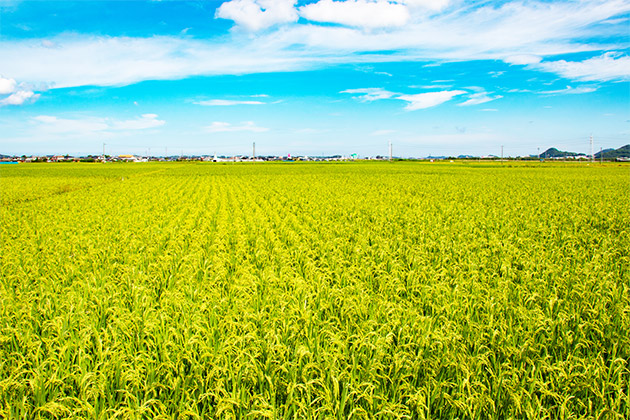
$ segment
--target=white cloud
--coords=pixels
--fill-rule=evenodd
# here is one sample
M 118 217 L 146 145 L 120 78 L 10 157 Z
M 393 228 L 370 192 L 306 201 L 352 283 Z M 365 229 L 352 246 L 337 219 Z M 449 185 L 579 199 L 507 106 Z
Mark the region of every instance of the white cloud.
M 611 19 L 608 19 L 604 21 L 601 22 L 601 24 L 612 25 L 624 24 L 624 23 L 628 22 L 629 18 L 615 18 Z
M 439 11 L 445 8 L 450 4 L 450 0 L 402 0 L 401 2 L 411 7 L 420 7 L 428 9 L 435 11 Z
M 439 105 L 452 99 L 453 97 L 467 93 L 467 92 L 460 90 L 455 90 L 451 91 L 444 91 L 421 93 L 420 94 L 404 95 L 397 96 L 397 99 L 409 102 L 405 109 L 411 111 L 433 107 Z
M 479 92 L 468 95 L 469 99 L 458 105 L 461 106 L 469 106 L 481 104 L 489 102 L 503 97 L 500 95 L 496 95 L 492 96 L 486 92 Z
M 623 56 L 614 52 L 609 52 L 600 56 L 591 58 L 580 62 L 573 62 L 562 60 L 546 62 L 542 62 L 534 66 L 534 68 L 558 74 L 568 79 L 586 81 L 610 81 L 614 80 L 623 81 L 630 80 L 630 56 Z
M 339 93 L 360 94 L 362 95 L 357 98 L 365 102 L 371 102 L 376 100 L 387 99 L 392 97 L 397 94 L 387 91 L 381 88 L 362 88 L 360 89 L 350 89 L 342 91 Z
M 234 0 L 225 3 L 217 10 L 217 17 L 232 17 L 239 26 L 250 29 L 266 28 L 270 30 L 254 35 L 234 30 L 229 37 L 204 40 L 187 37 L 159 36 L 145 38 L 88 36 L 75 34 L 64 34 L 48 39 L 56 48 L 42 46 L 42 39 L 0 40 L 0 64 L 4 77 L 18 79 L 36 86 L 44 85 L 55 88 L 91 85 L 100 86 L 126 85 L 145 80 L 175 79 L 199 75 L 236 74 L 306 70 L 339 63 L 370 63 L 391 61 L 500 60 L 538 70 L 550 71 L 575 80 L 623 80 L 627 79 L 628 58 L 614 56 L 586 62 L 544 61 L 544 57 L 577 52 L 610 50 L 610 39 L 627 36 L 625 24 L 605 25 L 605 31 L 600 23 L 630 12 L 630 4 L 627 0 L 539 1 L 515 1 L 499 5 L 483 2 L 475 7 L 449 7 L 440 12 L 427 14 L 412 7 L 410 1 L 387 4 L 408 8 L 411 18 L 402 26 L 392 26 L 384 30 L 364 30 L 372 25 L 392 25 L 395 20 L 385 16 L 330 17 L 339 20 L 355 19 L 359 28 L 298 23 L 294 0 Z M 275 23 L 289 23 L 281 28 L 269 28 Z M 352 0 L 349 4 L 370 3 L 366 0 Z M 253 10 L 250 17 L 244 9 Z M 369 23 L 378 18 L 382 23 Z M 397 51 L 385 55 L 381 51 Z
M 16 81 L 13 79 L 8 78 L 4 78 L 0 76 L 0 95 L 5 95 L 13 93 L 16 89 L 17 85 Z
M 0 95 L 10 95 L 1 99 L 0 100 L 0 106 L 11 105 L 19 105 L 36 101 L 41 96 L 28 89 L 23 87 L 23 85 L 18 86 L 17 82 L 13 79 L 0 76 Z
M 260 132 L 264 132 L 270 130 L 267 128 L 257 126 L 253 121 L 242 122 L 240 125 L 233 125 L 229 123 L 225 122 L 214 122 L 209 126 L 205 127 L 205 131 L 212 133 L 223 132 L 236 132 L 241 131 Z
M 437 89 L 446 90 L 452 88 L 452 84 L 432 84 L 428 85 L 413 85 L 407 86 L 412 89 L 431 90 L 439 90 Z
M 245 105 L 263 105 L 266 103 L 259 101 L 251 101 L 235 100 L 231 100 L 214 99 L 210 100 L 197 101 L 193 103 L 195 104 L 205 106 L 224 106 Z
M 110 124 L 110 128 L 113 130 L 142 130 L 151 128 L 155 128 L 161 126 L 165 124 L 165 120 L 159 120 L 157 114 L 144 114 L 140 117 L 132 120 L 116 121 L 112 121 Z
M 18 90 L 9 96 L 1 100 L 0 101 L 0 106 L 5 105 L 21 105 L 28 102 L 32 102 L 38 99 L 40 95 L 35 93 L 31 91 L 23 90 Z
M 342 93 L 357 93 L 362 95 L 357 98 L 365 102 L 370 102 L 385 99 L 396 99 L 408 102 L 406 109 L 411 111 L 433 107 L 441 104 L 450 100 L 454 97 L 469 93 L 463 90 L 446 90 L 416 94 L 404 94 L 392 92 L 379 88 L 363 88 L 361 89 L 350 89 L 339 92 Z M 463 106 L 477 105 L 501 98 L 501 94 L 492 96 L 480 88 L 475 87 L 471 87 L 467 89 L 479 91 L 477 92 L 468 94 L 468 100 L 458 105 Z
M 41 115 L 33 118 L 33 121 L 39 123 L 39 128 L 40 130 L 49 134 L 93 134 L 97 132 L 101 132 L 108 129 L 109 127 L 104 118 L 91 117 L 76 119 L 66 119 L 53 116 Z
M 596 91 L 597 89 L 596 87 L 584 86 L 580 86 L 576 88 L 570 87 L 572 86 L 568 86 L 564 89 L 540 92 L 546 94 L 554 95 L 555 94 L 576 94 L 591 93 Z
M 296 57 L 294 52 L 286 52 L 278 43 L 264 44 L 249 41 L 222 43 L 185 38 L 169 37 L 136 38 L 120 37 L 98 37 L 71 34 L 59 36 L 56 40 L 60 47 L 53 49 L 42 47 L 37 40 L 0 41 L 0 67 L 7 76 L 20 77 L 23 81 L 37 85 L 45 84 L 50 89 L 91 85 L 100 86 L 116 86 L 133 84 L 145 80 L 167 80 L 199 75 L 237 74 L 297 70 L 304 70 L 323 59 L 310 56 Z
M 406 24 L 410 18 L 409 10 L 404 5 L 383 0 L 369 1 L 371 0 L 349 0 L 343 1 L 321 0 L 316 3 L 308 4 L 299 8 L 301 17 L 314 22 L 334 23 L 353 27 L 366 28 L 398 27 Z
M 33 121 L 38 124 L 39 129 L 49 134 L 61 134 L 90 135 L 115 131 L 130 131 L 141 130 L 158 127 L 164 125 L 165 121 L 159 120 L 157 114 L 143 114 L 142 116 L 131 120 L 120 120 L 98 117 L 68 118 L 59 118 L 55 116 L 44 115 L 33 117 Z
M 509 64 L 518 65 L 524 65 L 535 64 L 539 63 L 542 59 L 542 57 L 536 55 L 526 54 L 521 54 L 519 55 L 511 55 L 503 59 L 503 61 Z
M 278 24 L 294 22 L 298 20 L 298 15 L 294 6 L 297 0 L 232 0 L 222 4 L 216 11 L 216 17 L 233 20 L 238 25 L 252 31 L 257 31 Z

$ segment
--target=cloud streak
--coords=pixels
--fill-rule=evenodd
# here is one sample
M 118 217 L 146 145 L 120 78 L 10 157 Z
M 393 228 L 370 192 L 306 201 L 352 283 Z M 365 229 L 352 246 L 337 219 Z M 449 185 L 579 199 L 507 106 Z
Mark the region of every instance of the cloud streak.
M 408 102 L 407 106 L 404 108 L 410 111 L 429 108 L 437 106 L 450 100 L 454 97 L 467 93 L 466 91 L 458 90 L 451 91 L 443 91 L 431 92 L 409 95 L 401 95 L 396 98 Z
M 470 106 L 482 104 L 502 98 L 504 96 L 498 95 L 491 95 L 486 92 L 480 92 L 474 93 L 469 95 L 469 99 L 458 105 L 461 106 Z
M 243 122 L 238 125 L 233 125 L 229 123 L 225 122 L 212 122 L 210 126 L 205 127 L 205 131 L 211 133 L 237 132 L 241 131 L 258 132 L 264 132 L 270 130 L 267 128 L 258 126 L 252 121 L 246 121 L 248 122 Z
M 364 102 L 370 102 L 378 100 L 393 98 L 396 94 L 381 88 L 361 88 L 359 89 L 348 89 L 340 92 L 340 93 L 359 94 L 358 99 Z
M 165 121 L 158 119 L 158 114 L 144 114 L 134 119 L 126 120 L 121 120 L 99 117 L 69 118 L 60 118 L 56 116 L 44 115 L 37 116 L 32 118 L 32 122 L 36 123 L 36 128 L 42 132 L 49 134 L 91 135 L 100 133 L 130 131 L 144 130 L 159 127 L 164 125 Z
M 195 104 L 205 106 L 226 106 L 247 105 L 263 105 L 266 103 L 261 101 L 241 100 L 232 100 L 214 99 L 209 100 L 205 100 L 193 102 Z
M 568 86 L 564 89 L 540 92 L 543 94 L 551 95 L 562 94 L 578 94 L 591 93 L 597 91 L 597 87 L 587 86 L 580 86 L 576 88 L 570 87 L 572 86 Z
M 339 92 L 341 93 L 360 94 L 360 96 L 354 98 L 364 102 L 372 102 L 377 100 L 390 99 L 401 100 L 407 102 L 405 110 L 412 111 L 434 107 L 442 104 L 452 99 L 457 96 L 467 94 L 469 99 L 458 105 L 463 106 L 469 106 L 481 104 L 502 98 L 501 94 L 493 96 L 484 91 L 473 93 L 469 93 L 464 90 L 445 90 L 412 94 L 404 94 L 391 92 L 381 88 L 363 88 L 361 89 L 350 89 Z
M 595 57 L 579 62 L 574 62 L 562 60 L 539 63 L 531 66 L 534 68 L 549 72 L 558 74 L 568 79 L 583 81 L 626 81 L 630 80 L 630 57 L 614 52 L 608 52 L 600 56 Z

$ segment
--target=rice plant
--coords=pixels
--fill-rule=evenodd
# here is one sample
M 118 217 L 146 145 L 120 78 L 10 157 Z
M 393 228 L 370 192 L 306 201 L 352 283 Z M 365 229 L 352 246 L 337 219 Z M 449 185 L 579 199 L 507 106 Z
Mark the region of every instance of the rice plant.
M 497 418 L 630 418 L 630 179 L 627 166 L 574 164 L 396 163 L 222 165 L 181 163 L 37 165 L 10 165 L 0 168 L 2 195 L 0 237 L 0 418 L 131 418 L 272 418 L 276 419 L 365 418 Z

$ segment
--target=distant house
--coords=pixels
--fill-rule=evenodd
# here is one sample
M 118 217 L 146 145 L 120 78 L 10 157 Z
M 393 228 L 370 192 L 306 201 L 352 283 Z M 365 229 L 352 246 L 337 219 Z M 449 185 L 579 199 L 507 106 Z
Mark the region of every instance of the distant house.
M 67 156 L 59 155 L 55 155 L 50 158 L 51 163 L 52 162 L 64 162 L 73 161 L 74 159 L 73 157 L 66 155 Z

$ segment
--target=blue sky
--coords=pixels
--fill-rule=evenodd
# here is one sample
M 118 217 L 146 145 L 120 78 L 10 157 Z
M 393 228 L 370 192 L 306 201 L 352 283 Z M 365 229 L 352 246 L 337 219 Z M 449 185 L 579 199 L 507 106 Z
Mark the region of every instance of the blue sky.
M 259 155 L 386 154 L 388 141 L 392 141 L 395 155 L 410 157 L 448 154 L 498 155 L 503 145 L 505 156 L 529 155 L 553 146 L 567 151 L 590 152 L 589 137 L 592 133 L 596 150 L 630 144 L 630 0 L 542 1 L 373 0 L 92 1 L 34 1 L 0 0 L 0 154 L 100 154 L 104 142 L 107 154 L 250 154 L 253 141 Z

